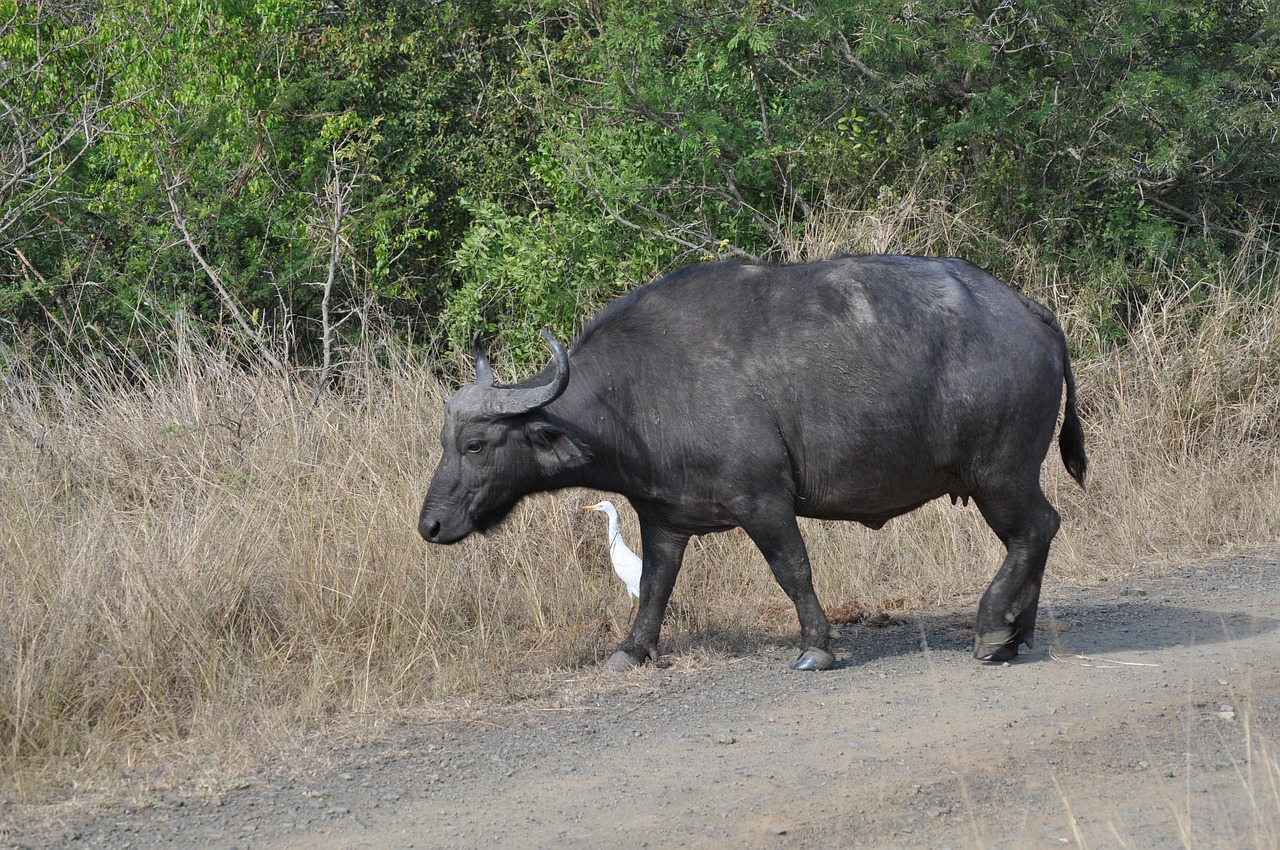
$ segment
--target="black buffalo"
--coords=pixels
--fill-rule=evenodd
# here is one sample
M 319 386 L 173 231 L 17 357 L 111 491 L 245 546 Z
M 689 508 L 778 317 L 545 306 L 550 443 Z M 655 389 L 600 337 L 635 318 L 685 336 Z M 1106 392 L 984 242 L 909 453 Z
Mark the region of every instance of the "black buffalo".
M 608 666 L 618 669 L 655 658 L 661 622 L 690 536 L 741 527 L 761 550 L 780 586 L 796 605 L 804 648 L 796 669 L 826 669 L 832 665 L 829 624 L 812 586 L 810 564 L 796 516 L 854 520 L 873 528 L 939 497 L 973 501 L 1008 553 L 979 604 L 975 656 L 986 661 L 1007 661 L 1032 642 L 1045 560 L 1061 519 L 1040 488 L 1040 470 L 1054 432 L 1064 383 L 1067 401 L 1058 445 L 1067 471 L 1083 486 L 1086 460 L 1065 336 L 1052 312 L 965 260 L 863 255 L 792 266 L 713 264 L 682 270 L 616 299 L 586 326 L 569 354 L 545 331 L 555 359 L 541 374 L 511 387 L 495 385 L 486 356 L 476 349 L 477 383 L 459 389 L 446 406 L 440 461 L 421 510 L 418 530 L 428 542 L 451 543 L 496 526 L 528 493 L 583 486 L 622 494 L 630 501 L 641 523 L 643 560 L 638 613 Z

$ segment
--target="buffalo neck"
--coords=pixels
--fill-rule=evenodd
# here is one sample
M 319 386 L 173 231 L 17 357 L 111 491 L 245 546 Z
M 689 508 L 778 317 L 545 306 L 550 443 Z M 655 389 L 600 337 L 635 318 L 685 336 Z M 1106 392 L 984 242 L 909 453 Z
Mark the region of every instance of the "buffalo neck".
M 611 369 L 602 367 L 589 358 L 575 358 L 571 363 L 571 376 L 568 387 L 560 397 L 542 409 L 541 414 L 549 424 L 561 429 L 586 450 L 592 458 L 588 463 L 561 473 L 547 488 L 583 487 L 619 493 L 625 496 L 642 495 L 652 487 L 643 474 L 648 448 L 643 429 L 635 424 L 645 414 L 628 381 Z

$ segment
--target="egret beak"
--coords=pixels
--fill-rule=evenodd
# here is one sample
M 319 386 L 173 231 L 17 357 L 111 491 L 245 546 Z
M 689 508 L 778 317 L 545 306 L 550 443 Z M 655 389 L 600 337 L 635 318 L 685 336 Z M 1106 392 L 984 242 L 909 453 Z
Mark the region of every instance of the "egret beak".
M 599 503 L 587 506 L 582 506 L 580 509 L 584 511 L 599 510 Z

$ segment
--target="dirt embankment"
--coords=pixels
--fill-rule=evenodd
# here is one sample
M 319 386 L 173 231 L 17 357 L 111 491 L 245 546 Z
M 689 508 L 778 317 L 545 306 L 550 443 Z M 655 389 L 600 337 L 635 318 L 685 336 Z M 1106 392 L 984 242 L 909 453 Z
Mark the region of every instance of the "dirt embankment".
M 1276 558 L 1248 558 L 1184 568 L 1171 575 L 1088 590 L 1046 587 L 1037 646 L 1012 665 L 984 667 L 971 660 L 973 610 L 931 611 L 883 628 L 850 627 L 835 647 L 841 664 L 825 674 L 786 671 L 795 649 L 766 643 L 729 658 L 692 654 L 622 675 L 585 670 L 563 678 L 550 697 L 460 718 L 407 724 L 372 745 L 328 747 L 318 742 L 304 754 L 277 761 L 219 793 L 181 788 L 96 809 L 4 806 L 0 811 L 0 844 L 28 848 L 243 848 L 700 847 L 795 848 L 860 847 L 1270 847 L 1280 845 L 1280 698 L 1280 585 Z

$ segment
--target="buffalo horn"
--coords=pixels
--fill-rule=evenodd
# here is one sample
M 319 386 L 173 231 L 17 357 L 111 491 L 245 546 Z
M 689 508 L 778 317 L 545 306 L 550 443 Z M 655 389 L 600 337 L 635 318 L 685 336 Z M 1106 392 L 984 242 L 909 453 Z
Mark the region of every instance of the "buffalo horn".
M 494 380 L 489 359 L 480 342 L 480 334 L 476 333 L 472 341 L 473 352 L 475 363 L 476 384 L 482 387 L 493 387 Z
M 477 382 L 484 390 L 484 408 L 490 414 L 496 416 L 514 416 L 524 414 L 547 405 L 561 394 L 567 386 L 569 375 L 568 356 L 564 349 L 545 329 L 541 334 L 551 348 L 555 363 L 555 373 L 549 382 L 541 386 L 524 388 L 495 386 L 487 355 L 477 349 L 476 363 Z

